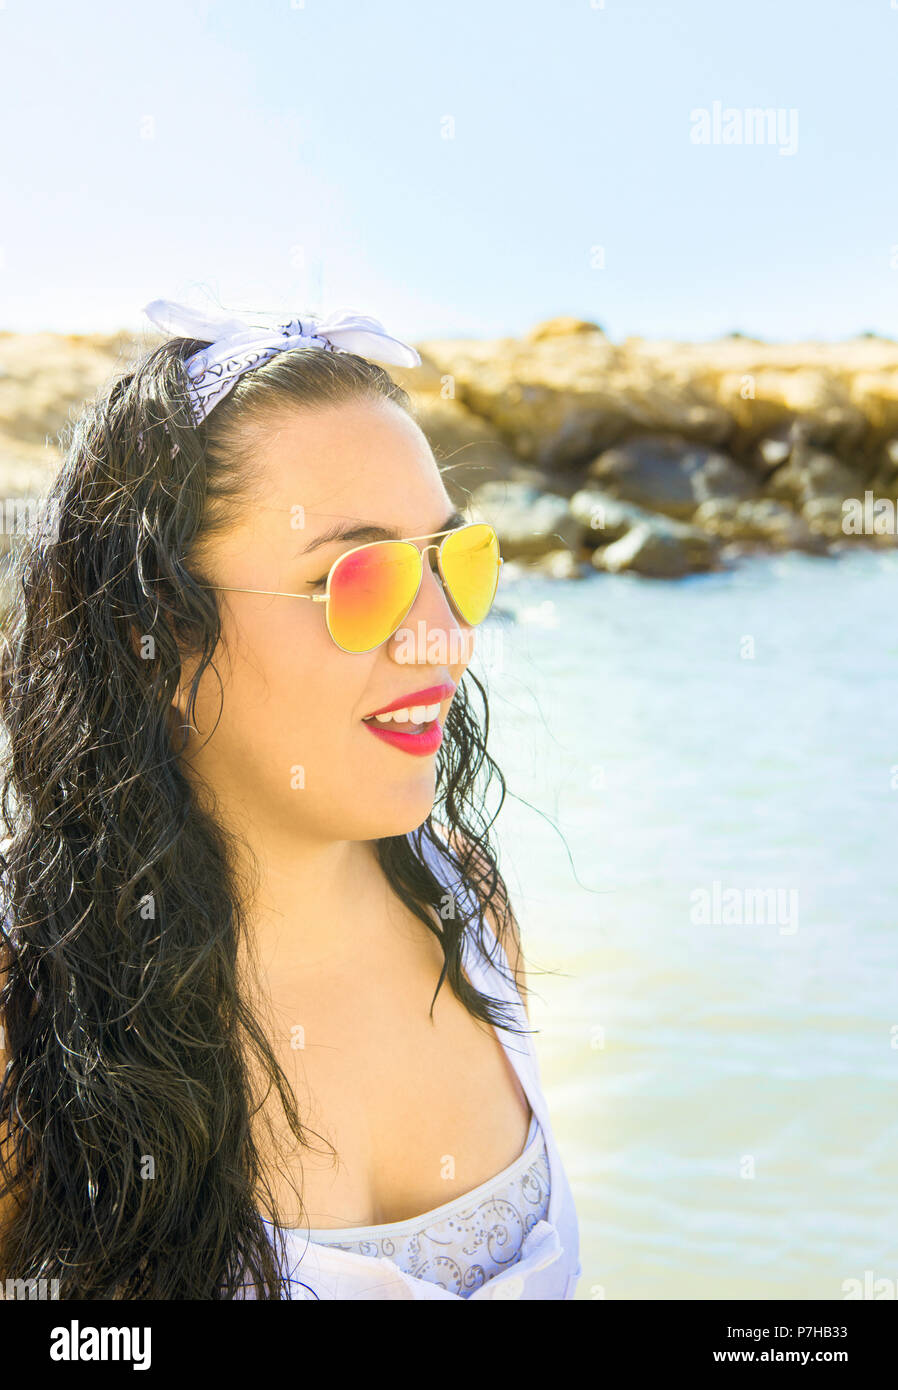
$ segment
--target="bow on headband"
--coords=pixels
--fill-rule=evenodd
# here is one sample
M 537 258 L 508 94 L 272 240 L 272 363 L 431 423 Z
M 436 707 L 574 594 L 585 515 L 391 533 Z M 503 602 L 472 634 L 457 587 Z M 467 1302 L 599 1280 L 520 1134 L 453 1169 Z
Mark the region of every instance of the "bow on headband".
M 210 346 L 194 354 L 184 362 L 190 382 L 195 423 L 200 424 L 215 405 L 233 388 L 240 376 L 283 350 L 310 347 L 353 353 L 380 361 L 408 367 L 420 365 L 421 357 L 412 346 L 389 335 L 378 320 L 351 309 L 321 317 L 311 314 L 276 327 L 265 327 L 234 318 L 212 316 L 160 298 L 146 305 L 142 311 L 155 325 L 172 334 L 208 342 Z

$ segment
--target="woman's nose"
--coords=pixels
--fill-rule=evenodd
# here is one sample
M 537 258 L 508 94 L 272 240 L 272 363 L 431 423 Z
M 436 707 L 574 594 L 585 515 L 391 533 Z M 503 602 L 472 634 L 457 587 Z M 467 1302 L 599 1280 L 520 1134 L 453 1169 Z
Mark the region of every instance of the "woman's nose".
M 418 594 L 408 614 L 390 642 L 390 655 L 399 664 L 429 664 L 447 666 L 465 665 L 470 661 L 473 650 L 474 630 L 457 616 L 447 594 L 437 567 L 435 549 L 429 546 L 424 553 L 424 570 Z

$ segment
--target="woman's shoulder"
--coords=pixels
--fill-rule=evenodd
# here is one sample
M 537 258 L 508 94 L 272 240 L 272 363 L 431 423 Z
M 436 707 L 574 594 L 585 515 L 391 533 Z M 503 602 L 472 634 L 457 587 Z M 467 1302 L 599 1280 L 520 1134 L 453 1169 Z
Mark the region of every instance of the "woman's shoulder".
M 498 867 L 482 846 L 457 829 L 452 830 L 433 820 L 431 824 L 439 837 L 457 859 L 466 866 L 466 874 L 479 882 L 492 881 L 495 874 L 495 886 L 488 899 L 480 897 L 486 929 L 498 955 L 500 965 L 506 966 L 515 982 L 526 1012 L 527 987 L 525 966 L 519 926 L 513 910 L 505 882 Z M 458 870 L 444 859 L 447 868 L 456 875 Z

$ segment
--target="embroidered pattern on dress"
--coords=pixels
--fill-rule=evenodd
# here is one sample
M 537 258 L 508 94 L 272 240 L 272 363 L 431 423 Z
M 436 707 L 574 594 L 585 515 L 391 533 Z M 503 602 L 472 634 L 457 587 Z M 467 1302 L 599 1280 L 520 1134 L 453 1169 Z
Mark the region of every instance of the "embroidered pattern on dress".
M 522 1244 L 537 1222 L 546 1218 L 550 1196 L 549 1167 L 545 1143 L 540 1131 L 519 1162 L 529 1161 L 523 1170 L 516 1164 L 488 1195 L 477 1198 L 468 1206 L 461 1197 L 446 1216 L 432 1222 L 416 1233 L 344 1242 L 329 1239 L 331 1232 L 313 1232 L 313 1238 L 329 1247 L 392 1261 L 409 1275 L 435 1283 L 464 1298 L 520 1259 Z M 536 1158 L 530 1155 L 539 1140 Z

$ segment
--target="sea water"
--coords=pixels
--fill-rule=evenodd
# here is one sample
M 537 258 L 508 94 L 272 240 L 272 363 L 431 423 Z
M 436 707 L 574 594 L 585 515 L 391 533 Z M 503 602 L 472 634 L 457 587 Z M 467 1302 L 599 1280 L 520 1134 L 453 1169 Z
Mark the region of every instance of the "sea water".
M 517 574 L 510 563 L 473 666 L 489 687 L 492 752 L 507 777 L 510 792 L 493 831 L 524 942 L 537 1046 L 556 1133 L 577 1201 L 582 1243 L 581 1298 L 844 1298 L 856 1281 L 898 1291 L 898 859 L 898 553 L 863 550 L 828 559 L 797 554 L 746 561 L 731 571 L 668 582 L 604 575 L 562 582 Z

